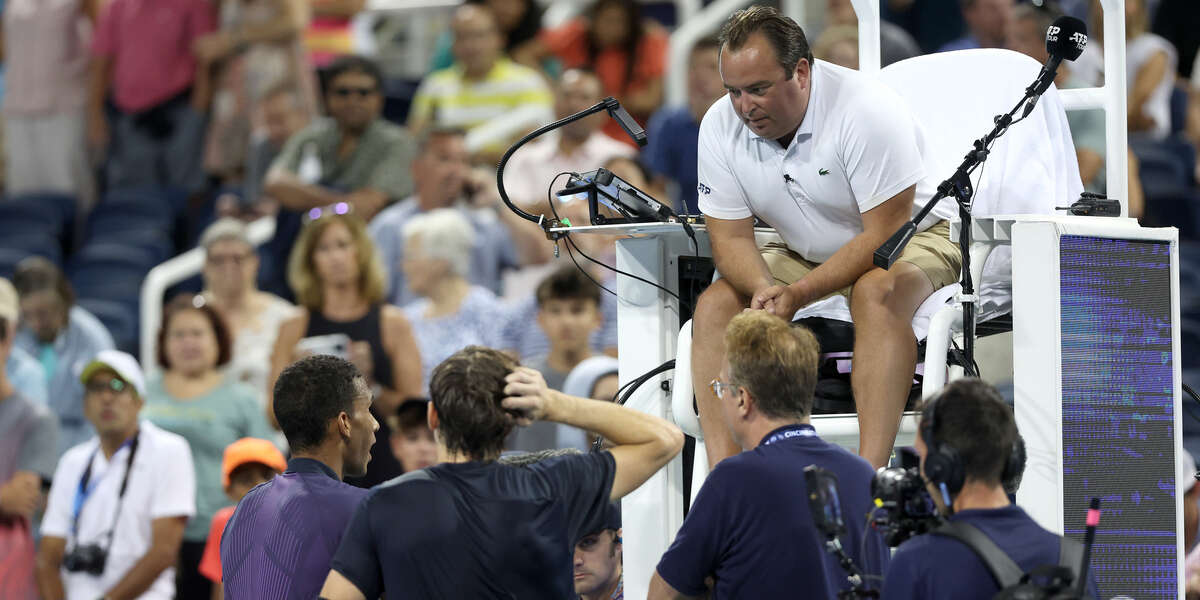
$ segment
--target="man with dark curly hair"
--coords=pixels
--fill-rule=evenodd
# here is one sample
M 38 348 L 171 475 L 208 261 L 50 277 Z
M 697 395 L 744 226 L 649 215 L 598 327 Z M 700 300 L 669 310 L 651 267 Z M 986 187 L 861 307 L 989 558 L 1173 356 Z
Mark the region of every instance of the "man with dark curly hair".
M 273 411 L 293 453 L 285 472 L 245 494 L 222 535 L 220 553 L 225 597 L 229 600 L 267 598 L 312 599 L 318 592 L 345 527 L 366 490 L 342 483 L 343 477 L 364 475 L 379 425 L 370 412 L 372 394 L 360 372 L 350 362 L 327 354 L 305 358 L 284 369 L 275 383 Z
M 678 428 L 662 419 L 607 402 L 578 398 L 548 389 L 539 372 L 516 364 L 509 354 L 472 345 L 449 357 L 432 372 L 428 418 L 437 442 L 439 465 L 409 473 L 372 489 L 357 509 L 335 555 L 321 597 L 333 600 L 359 600 L 381 596 L 412 598 L 568 598 L 573 593 L 571 548 L 583 535 L 601 529 L 610 504 L 640 486 L 680 451 L 684 438 Z M 590 454 L 564 454 L 519 467 L 496 462 L 512 427 L 545 420 L 593 431 L 615 443 L 612 449 Z

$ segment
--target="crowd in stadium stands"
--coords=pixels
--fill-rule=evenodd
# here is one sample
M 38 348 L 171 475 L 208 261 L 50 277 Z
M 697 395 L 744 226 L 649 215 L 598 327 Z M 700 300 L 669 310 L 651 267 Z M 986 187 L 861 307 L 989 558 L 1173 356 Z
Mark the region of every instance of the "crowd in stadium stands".
M 379 424 L 365 472 L 339 465 L 336 479 L 367 488 L 436 463 L 438 453 L 425 411 L 437 366 L 469 345 L 501 349 L 540 373 L 549 387 L 580 397 L 611 400 L 616 392 L 617 304 L 614 272 L 583 261 L 578 268 L 539 229 L 506 209 L 496 188 L 495 164 L 510 144 L 534 128 L 614 96 L 649 131 L 649 145 L 641 149 L 604 113 L 574 122 L 518 151 L 508 164 L 504 185 L 514 203 L 535 214 L 555 212 L 577 224 L 590 219 L 585 200 L 553 196 L 567 184 L 561 174 L 605 167 L 683 213 L 697 214 L 697 137 L 705 111 L 723 94 L 716 34 L 696 41 L 686 60 L 686 103 L 665 105 L 670 35 L 678 25 L 672 2 L 596 0 L 554 23 L 539 0 L 470 0 L 440 12 L 446 27 L 428 38 L 429 69 L 419 80 L 397 76 L 384 40 L 363 46 L 360 34 L 399 16 L 365 11 L 365 0 L 2 0 L 3 198 L 0 215 L 0 599 L 209 598 L 221 595 L 221 531 L 241 497 L 291 467 L 275 404 L 276 378 L 299 359 L 324 353 L 339 356 L 357 369 L 375 399 L 361 419 Z M 1130 214 L 1146 225 L 1179 227 L 1184 281 L 1200 277 L 1200 1 L 1125 0 Z M 1091 40 L 1082 58 L 1058 68 L 1058 88 L 1092 87 L 1104 81 L 1100 0 L 880 0 L 883 66 L 928 52 L 1007 47 L 1044 62 L 1044 31 L 1062 13 L 1086 20 Z M 576 541 L 576 590 L 586 598 L 620 597 L 620 511 Z M 850 0 L 810 0 L 805 28 L 817 60 L 858 69 L 858 21 Z M 158 335 L 141 336 L 139 289 L 150 268 L 195 247 L 203 254 L 203 273 L 168 290 Z M 1103 112 L 1068 112 L 1083 183 L 1088 191 L 1105 192 L 1107 155 Z M 591 447 L 597 438 L 564 423 L 538 422 L 506 437 L 504 452 Z M 1200 377 L 1200 286 L 1182 286 L 1184 381 Z M 575 237 L 576 250 L 610 266 L 615 260 L 614 237 Z M 251 241 L 248 222 L 273 218 L 275 235 L 259 248 Z M 110 562 L 88 566 L 88 540 L 105 547 Z M 1200 590 L 1200 551 L 1188 563 Z M 155 357 L 154 364 L 137 364 L 139 350 Z M 104 474 L 134 469 L 124 482 Z

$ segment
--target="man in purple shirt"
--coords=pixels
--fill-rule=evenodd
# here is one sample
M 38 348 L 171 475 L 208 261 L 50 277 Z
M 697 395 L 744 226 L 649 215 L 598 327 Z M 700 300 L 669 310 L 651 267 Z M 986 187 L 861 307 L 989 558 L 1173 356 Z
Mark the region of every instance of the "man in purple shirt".
M 369 412 L 373 397 L 362 375 L 346 360 L 324 355 L 305 358 L 283 370 L 274 386 L 274 413 L 294 454 L 284 473 L 250 491 L 240 502 L 223 535 L 220 550 L 225 598 L 230 599 L 291 598 L 311 600 L 320 590 L 348 521 L 366 491 L 341 482 L 344 476 L 363 476 L 379 424 Z

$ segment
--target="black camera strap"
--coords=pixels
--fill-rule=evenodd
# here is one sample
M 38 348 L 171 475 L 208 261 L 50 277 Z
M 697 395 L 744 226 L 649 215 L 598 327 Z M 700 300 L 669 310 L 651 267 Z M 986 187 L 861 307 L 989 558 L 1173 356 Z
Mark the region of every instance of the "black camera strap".
M 129 449 L 126 462 L 126 468 L 119 488 L 117 501 L 112 523 L 107 533 L 102 537 L 107 537 L 106 551 L 111 546 L 112 540 L 119 517 L 124 494 L 127 488 L 132 466 L 139 445 L 140 431 L 134 434 L 123 446 L 128 445 Z M 89 488 L 92 474 L 92 466 L 99 447 L 89 456 L 86 467 L 81 477 L 77 491 L 73 513 L 72 532 L 76 546 L 78 543 L 78 525 L 83 506 L 86 501 L 98 483 Z
M 973 525 L 962 521 L 948 521 L 929 533 L 956 539 L 968 546 L 983 562 L 1002 590 L 1022 583 L 1025 576 L 1024 571 L 1001 549 L 985 534 Z M 1080 564 L 1083 554 L 1083 547 L 1079 542 L 1060 536 L 1059 566 L 1067 569 L 1074 574 L 1076 566 Z

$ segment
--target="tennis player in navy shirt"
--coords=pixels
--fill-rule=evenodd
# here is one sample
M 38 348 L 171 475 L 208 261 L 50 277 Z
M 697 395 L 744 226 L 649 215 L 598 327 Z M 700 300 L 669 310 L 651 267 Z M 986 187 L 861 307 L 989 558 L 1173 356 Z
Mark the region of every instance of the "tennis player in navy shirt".
M 921 459 L 923 476 L 929 479 L 926 469 L 930 439 L 935 446 L 952 447 L 958 458 L 963 480 L 943 487 L 928 483 L 929 490 L 939 508 L 951 521 L 967 523 L 982 532 L 1026 573 L 1038 567 L 1059 564 L 1062 538 L 1042 528 L 1021 508 L 1011 503 L 1002 483 L 1005 462 L 1011 454 L 1017 431 L 1012 411 L 993 387 L 978 379 L 968 378 L 953 381 L 928 403 L 923 410 L 915 447 Z M 896 551 L 885 583 L 883 597 L 889 600 L 958 600 L 964 598 L 992 598 L 1001 588 L 983 562 L 969 546 L 954 538 L 933 534 L 926 534 L 906 540 Z M 1097 598 L 1094 580 L 1089 572 L 1086 598 Z
M 472 345 L 454 354 L 435 369 L 431 378 L 429 418 L 442 464 L 403 475 L 371 490 L 353 515 L 320 596 L 333 600 L 375 599 L 384 593 L 389 600 L 426 598 L 454 600 L 484 598 L 564 599 L 573 595 L 573 546 L 583 535 L 602 528 L 610 501 L 618 500 L 642 484 L 680 451 L 684 437 L 677 427 L 662 419 L 614 404 L 573 397 L 549 389 L 538 371 L 518 366 L 508 354 Z M 538 420 L 562 423 L 597 433 L 616 445 L 608 451 L 551 458 L 523 467 L 496 463 L 513 424 L 526 425 Z
M 310 600 L 317 595 L 350 517 L 367 490 L 342 483 L 343 476 L 365 474 L 378 424 L 370 412 L 372 394 L 363 377 L 351 363 L 331 355 L 307 357 L 286 368 L 275 381 L 273 410 L 294 454 L 284 473 L 252 489 L 241 501 L 223 533 L 220 552 L 224 592 L 226 600 L 295 599 Z
M 826 551 L 808 508 L 804 468 L 814 464 L 837 475 L 840 505 L 847 531 L 840 541 L 854 561 L 878 582 L 888 562 L 888 548 L 875 530 L 864 531 L 866 517 L 871 507 L 870 484 L 874 472 L 865 460 L 819 438 L 809 422 L 817 371 L 818 345 L 811 332 L 763 311 L 747 311 L 733 318 L 725 331 L 726 358 L 719 378 L 711 382 L 735 441 L 746 450 L 720 462 L 707 477 L 673 544 L 662 557 L 650 584 L 650 600 L 702 597 L 717 599 L 770 598 L 835 599 L 839 590 L 848 589 L 847 575 Z

